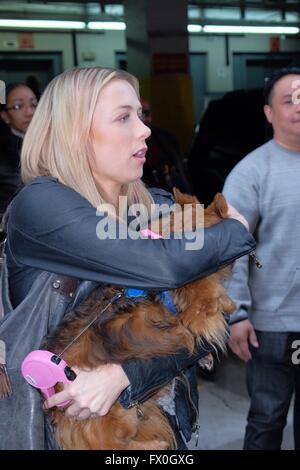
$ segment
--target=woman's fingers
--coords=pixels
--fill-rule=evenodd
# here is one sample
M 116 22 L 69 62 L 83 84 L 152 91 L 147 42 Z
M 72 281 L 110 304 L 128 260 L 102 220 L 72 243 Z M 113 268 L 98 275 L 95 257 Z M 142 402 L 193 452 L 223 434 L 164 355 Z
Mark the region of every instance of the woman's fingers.
M 77 375 L 76 379 L 69 384 L 64 385 L 64 390 L 50 397 L 45 403 L 45 407 L 51 408 L 58 405 L 67 400 L 72 400 L 71 404 L 67 407 L 65 412 L 67 416 L 78 417 L 81 419 L 87 419 L 91 414 L 99 416 L 103 416 L 108 413 L 111 407 L 115 402 L 120 394 L 129 384 L 128 378 L 120 365 L 114 364 L 106 364 L 95 369 L 89 370 L 82 370 L 73 368 Z
M 65 401 L 70 400 L 71 398 L 70 394 L 68 390 L 69 389 L 65 389 L 55 394 L 49 398 L 44 402 L 44 406 L 46 409 L 51 408 L 55 406 L 57 406 Z

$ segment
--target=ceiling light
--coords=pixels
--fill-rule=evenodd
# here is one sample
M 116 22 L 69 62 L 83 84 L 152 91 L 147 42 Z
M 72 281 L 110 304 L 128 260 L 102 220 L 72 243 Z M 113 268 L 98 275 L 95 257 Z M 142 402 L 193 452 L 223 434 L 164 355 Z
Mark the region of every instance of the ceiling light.
M 0 19 L 0 27 L 17 28 L 36 28 L 41 29 L 39 28 L 56 29 L 85 29 L 85 23 L 80 21 L 67 21 L 45 20 L 30 20 L 8 19 Z
M 95 22 L 88 22 L 87 27 L 89 28 L 87 29 L 102 30 L 125 30 L 126 28 L 126 24 L 123 22 L 116 22 L 102 21 L 99 21 Z
M 202 28 L 204 33 L 226 33 L 249 34 L 295 34 L 299 33 L 299 27 L 283 26 L 257 26 L 235 25 L 206 25 Z
M 189 24 L 187 27 L 188 32 L 193 33 L 197 33 L 202 31 L 202 26 L 193 24 Z

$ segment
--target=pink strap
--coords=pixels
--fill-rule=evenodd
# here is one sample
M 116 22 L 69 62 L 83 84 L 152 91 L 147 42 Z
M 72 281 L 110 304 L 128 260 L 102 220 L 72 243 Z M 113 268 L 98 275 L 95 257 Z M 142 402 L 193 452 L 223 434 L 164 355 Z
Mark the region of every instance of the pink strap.
M 142 235 L 146 237 L 150 237 L 152 239 L 162 239 L 163 237 L 161 235 L 154 232 L 147 228 L 145 229 L 144 229 L 140 231 Z

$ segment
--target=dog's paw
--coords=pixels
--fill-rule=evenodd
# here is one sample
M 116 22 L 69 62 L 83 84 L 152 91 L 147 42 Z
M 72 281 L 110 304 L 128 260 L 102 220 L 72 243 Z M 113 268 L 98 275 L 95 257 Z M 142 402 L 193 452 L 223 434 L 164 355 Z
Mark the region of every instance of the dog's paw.
M 128 449 L 133 450 L 167 450 L 169 449 L 169 445 L 166 441 L 155 439 L 154 440 L 144 441 L 140 441 L 132 440 Z
M 167 450 L 169 449 L 169 445 L 166 441 L 154 440 L 153 441 L 149 441 L 150 443 L 150 447 L 149 445 L 148 450 Z

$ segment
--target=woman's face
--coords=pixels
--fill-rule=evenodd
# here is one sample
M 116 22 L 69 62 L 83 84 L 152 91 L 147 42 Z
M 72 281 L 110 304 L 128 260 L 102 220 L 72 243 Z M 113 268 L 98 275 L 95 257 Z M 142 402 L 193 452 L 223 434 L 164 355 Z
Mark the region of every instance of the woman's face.
M 30 123 L 36 108 L 37 104 L 37 100 L 35 95 L 32 90 L 28 87 L 24 85 L 20 85 L 15 88 L 8 94 L 7 98 L 6 107 L 7 109 L 1 113 L 1 116 L 8 126 L 20 132 L 25 133 Z
M 95 109 L 91 128 L 92 142 L 95 156 L 90 159 L 91 169 L 96 182 L 106 191 L 115 190 L 114 188 L 120 189 L 122 185 L 132 182 L 141 178 L 143 173 L 143 168 L 147 147 L 145 141 L 150 136 L 151 130 L 141 121 L 141 115 L 142 111 L 140 102 L 133 87 L 129 83 L 124 80 L 118 79 L 114 79 L 103 88 L 99 95 L 99 99 Z

